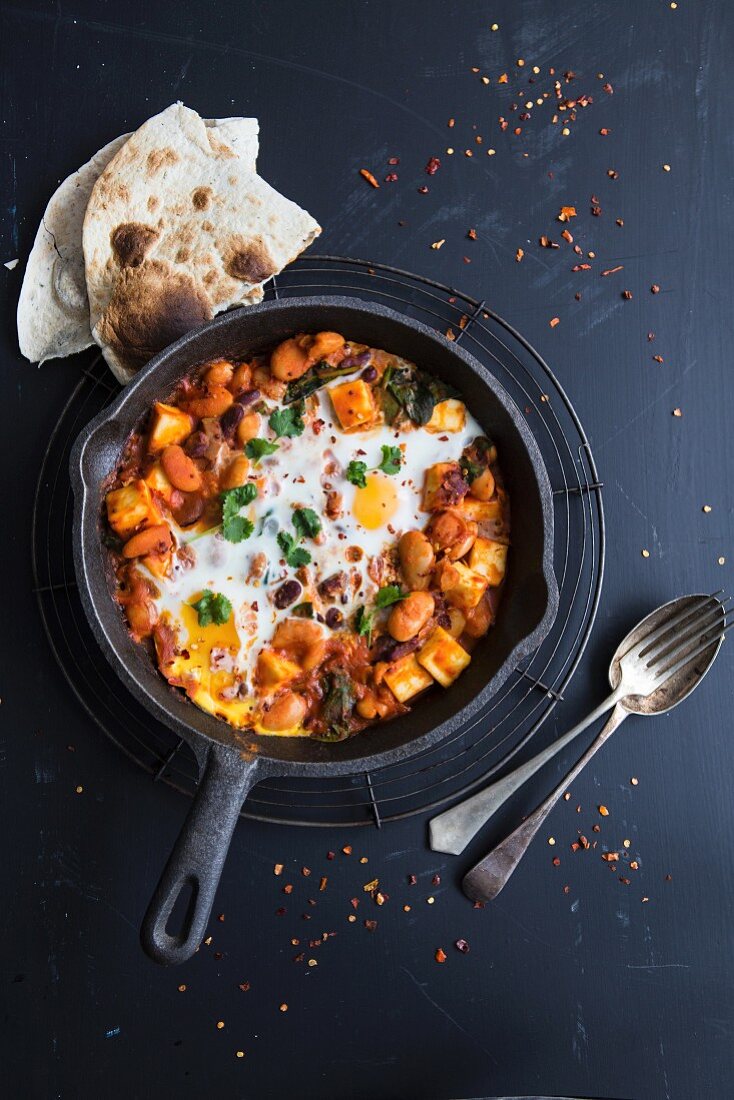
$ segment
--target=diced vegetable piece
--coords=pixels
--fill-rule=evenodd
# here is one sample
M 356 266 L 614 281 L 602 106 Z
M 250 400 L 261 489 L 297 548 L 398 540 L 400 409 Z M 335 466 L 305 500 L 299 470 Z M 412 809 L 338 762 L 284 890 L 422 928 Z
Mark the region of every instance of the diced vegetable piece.
M 433 683 L 433 678 L 427 671 L 418 664 L 415 654 L 410 653 L 390 666 L 384 675 L 384 680 L 397 699 L 401 702 L 405 702 Z
M 505 575 L 508 546 L 495 540 L 477 537 L 469 555 L 469 567 L 477 573 L 487 578 L 490 585 L 500 585 Z
M 458 432 L 464 429 L 466 418 L 466 409 L 463 402 L 454 398 L 450 398 L 435 404 L 430 421 L 424 426 L 428 432 L 436 434 Z
M 160 579 L 164 579 L 170 575 L 172 562 L 172 553 L 170 550 L 162 554 L 147 555 L 141 559 L 143 565 L 155 576 Z
M 448 687 L 470 663 L 471 658 L 468 652 L 445 630 L 437 625 L 424 645 L 417 655 L 417 662 L 425 669 L 444 687 Z
M 121 538 L 126 539 L 139 527 L 143 525 L 149 526 L 158 524 L 162 518 L 153 500 L 148 485 L 141 479 L 119 489 L 110 491 L 106 497 L 106 504 L 108 520 L 111 527 Z
M 330 397 L 336 414 L 344 431 L 349 431 L 370 423 L 375 419 L 376 407 L 371 387 L 361 379 L 343 383 L 329 390 Z
M 295 678 L 302 673 L 301 667 L 296 663 L 270 650 L 265 649 L 259 655 L 257 661 L 257 679 L 260 686 L 271 691 Z
M 154 454 L 161 452 L 168 446 L 174 444 L 179 444 L 186 440 L 193 430 L 193 422 L 191 417 L 181 409 L 157 401 L 154 406 L 152 424 L 149 436 L 148 445 L 149 453 Z
M 458 506 L 469 488 L 463 478 L 459 465 L 455 462 L 439 462 L 427 468 L 425 474 L 422 503 L 422 511 L 433 511 Z
M 459 506 L 460 509 L 465 518 L 478 522 L 489 521 L 495 522 L 501 520 L 503 513 L 502 503 L 499 499 L 488 501 L 481 501 L 467 495 L 463 500 Z
M 151 490 L 159 494 L 166 502 L 170 507 L 171 497 L 174 488 L 165 473 L 159 461 L 156 461 L 151 468 L 145 478 L 146 483 Z
M 441 588 L 449 603 L 463 611 L 471 610 L 478 604 L 489 584 L 488 579 L 475 572 L 459 561 L 454 563 L 447 563 L 447 567 L 442 571 L 440 580 Z

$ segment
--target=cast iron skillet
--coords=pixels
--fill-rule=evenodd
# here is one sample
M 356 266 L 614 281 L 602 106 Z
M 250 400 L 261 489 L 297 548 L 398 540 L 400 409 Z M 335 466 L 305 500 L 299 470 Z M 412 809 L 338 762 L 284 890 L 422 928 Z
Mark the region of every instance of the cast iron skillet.
M 96 639 L 122 681 L 154 718 L 164 722 L 191 745 L 201 769 L 198 790 L 143 921 L 141 937 L 145 952 L 162 964 L 181 963 L 193 955 L 203 936 L 234 827 L 247 793 L 255 783 L 268 776 L 336 776 L 376 769 L 409 758 L 454 732 L 469 720 L 546 635 L 557 612 L 558 592 L 553 570 L 553 517 L 551 488 L 535 438 L 510 397 L 494 378 L 465 351 L 427 327 L 387 309 L 353 299 L 328 297 L 282 300 L 227 313 L 187 335 L 156 356 L 111 405 L 85 428 L 75 443 L 71 459 L 71 476 L 75 495 L 74 554 L 79 593 Z M 410 713 L 374 727 L 345 742 L 329 744 L 310 739 L 266 737 L 236 730 L 201 710 L 164 680 L 143 647 L 133 642 L 111 593 L 114 581 L 101 536 L 102 483 L 115 468 L 126 438 L 155 399 L 165 399 L 178 381 L 198 363 L 220 356 L 248 356 L 300 331 L 328 330 L 343 332 L 348 339 L 388 350 L 451 382 L 497 446 L 510 497 L 512 516 L 512 544 L 507 579 L 496 625 L 474 651 L 472 663 L 450 689 L 433 688 L 430 701 L 420 701 Z M 185 886 L 193 888 L 182 930 L 173 935 L 165 929 L 178 895 Z

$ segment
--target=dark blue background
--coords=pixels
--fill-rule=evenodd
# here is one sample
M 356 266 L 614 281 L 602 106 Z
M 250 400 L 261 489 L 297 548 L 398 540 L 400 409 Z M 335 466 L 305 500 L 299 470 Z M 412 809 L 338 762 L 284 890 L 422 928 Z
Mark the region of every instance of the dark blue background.
M 2 270 L 3 637 L 0 780 L 5 854 L 0 929 L 3 1093 L 13 1097 L 413 1097 L 433 1100 L 512 1091 L 648 1098 L 729 1097 L 734 1089 L 734 953 L 732 947 L 732 658 L 727 646 L 701 693 L 664 720 L 628 722 L 549 819 L 562 867 L 541 837 L 499 901 L 479 913 L 458 892 L 460 874 L 518 817 L 504 815 L 463 858 L 436 857 L 427 850 L 423 820 L 346 834 L 240 824 L 225 871 L 208 946 L 182 971 L 157 970 L 138 949 L 137 924 L 186 808 L 181 795 L 152 783 L 99 734 L 72 696 L 48 652 L 31 589 L 29 533 L 33 487 L 46 438 L 87 355 L 35 368 L 18 356 L 13 316 L 24 263 L 46 200 L 60 180 L 109 140 L 180 97 L 203 115 L 254 114 L 261 122 L 260 172 L 314 213 L 325 227 L 319 250 L 364 256 L 430 275 L 486 300 L 539 347 L 570 393 L 588 432 L 605 486 L 608 562 L 601 611 L 581 670 L 551 720 L 559 734 L 602 696 L 610 651 L 638 614 L 677 594 L 731 585 L 732 545 L 732 137 L 730 97 L 732 6 L 724 0 L 644 0 L 298 3 L 61 1 L 2 5 L 2 261 L 22 257 L 15 271 Z M 518 139 L 496 124 L 535 63 L 544 69 L 538 87 L 551 88 L 547 67 L 579 74 L 563 93 L 594 96 L 565 139 L 543 105 Z M 601 834 L 615 845 L 628 836 L 641 867 L 627 888 L 593 854 L 572 856 L 567 845 L 580 825 L 589 831 L 601 801 L 611 810 Z M 539 234 L 559 235 L 555 215 L 562 204 L 577 205 L 572 231 L 597 256 L 593 272 L 571 274 L 572 252 L 540 250 Z M 316 953 L 318 968 L 293 964 L 290 938 L 339 932 Z M 389 155 L 400 156 L 399 181 L 373 191 L 357 174 L 365 166 L 383 180 Z M 376 875 L 392 898 L 374 913 L 360 887 Z M 275 917 L 286 879 L 296 884 L 285 917 Z M 348 842 L 355 854 L 326 863 L 325 852 Z M 422 167 L 436 153 L 444 165 L 430 181 Z M 525 810 L 552 780 L 548 775 L 526 794 Z M 351 896 L 363 898 L 357 923 L 347 924 Z M 308 924 L 299 918 L 309 895 L 319 899 Z M 592 192 L 605 208 L 601 219 L 588 214 Z M 625 272 L 600 280 L 598 270 L 622 263 Z M 365 914 L 380 919 L 373 936 L 361 924 Z M 457 936 L 471 943 L 466 957 L 451 947 Z M 325 893 L 313 894 L 320 874 L 330 876 Z M 450 955 L 443 967 L 433 961 L 438 945 Z M 495 78 L 487 88 L 471 66 Z

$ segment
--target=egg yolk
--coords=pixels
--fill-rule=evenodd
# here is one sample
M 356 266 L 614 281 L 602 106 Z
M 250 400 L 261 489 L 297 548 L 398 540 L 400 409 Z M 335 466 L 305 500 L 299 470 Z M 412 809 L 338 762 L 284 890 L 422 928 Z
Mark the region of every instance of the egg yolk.
M 373 530 L 381 527 L 391 520 L 398 508 L 399 503 L 396 487 L 391 479 L 380 474 L 369 474 L 366 479 L 366 487 L 356 489 L 352 511 L 355 518 L 366 529 Z

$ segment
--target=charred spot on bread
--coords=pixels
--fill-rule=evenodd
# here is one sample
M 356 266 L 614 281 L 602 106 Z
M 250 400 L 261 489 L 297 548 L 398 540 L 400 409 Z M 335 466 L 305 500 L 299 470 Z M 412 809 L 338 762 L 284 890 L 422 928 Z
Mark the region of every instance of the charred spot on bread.
M 173 165 L 180 159 L 178 153 L 173 149 L 169 147 L 159 149 L 153 149 L 148 155 L 146 163 L 147 169 L 147 174 L 151 176 L 157 173 L 161 168 Z
M 211 188 L 207 186 L 201 186 L 194 189 L 192 193 L 192 202 L 195 209 L 200 210 L 206 210 L 211 203 L 213 193 Z
M 233 238 L 227 251 L 224 256 L 224 266 L 227 273 L 232 277 L 248 283 L 261 283 L 276 272 L 277 266 L 261 238 L 256 237 L 249 240 L 240 237 Z
M 113 254 L 121 268 L 141 266 L 148 251 L 159 237 L 159 232 L 154 228 L 137 222 L 127 222 L 119 225 L 112 231 L 110 237 Z
M 126 361 L 137 363 L 145 362 L 160 350 L 190 330 L 211 318 L 211 306 L 206 294 L 195 279 L 187 272 L 178 271 L 167 261 L 149 260 L 136 267 L 126 267 L 121 273 L 109 304 L 97 327 L 99 337 Z

